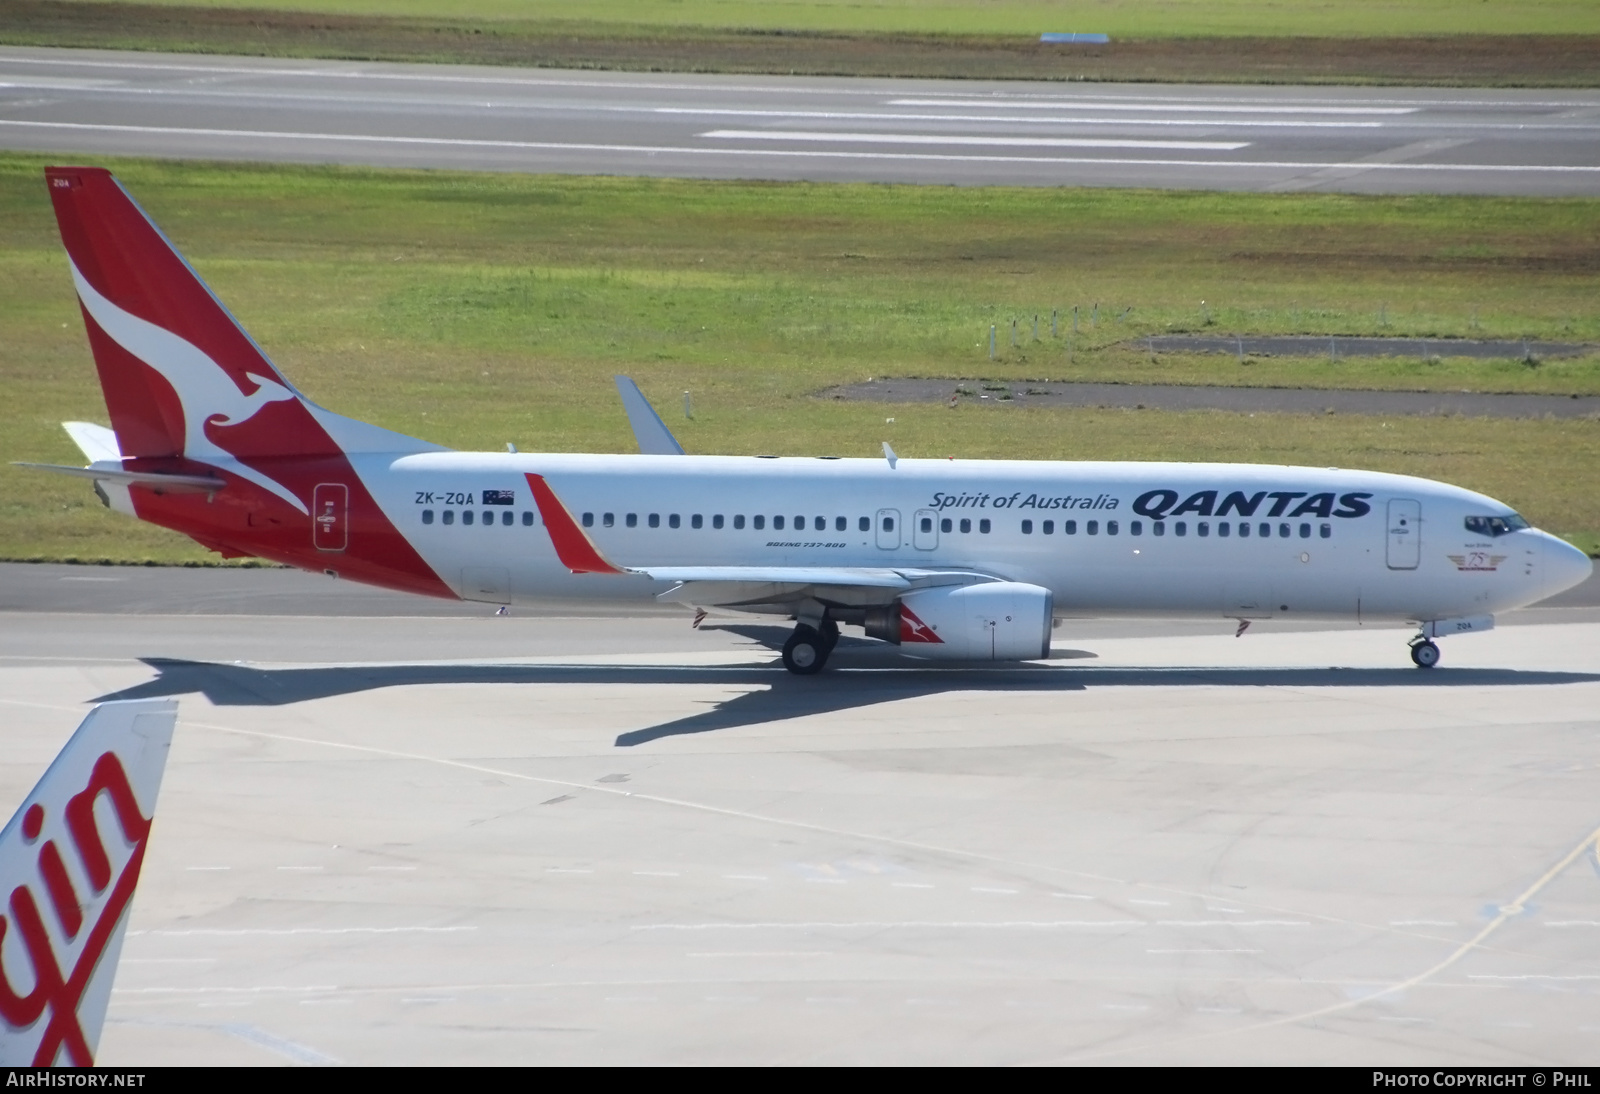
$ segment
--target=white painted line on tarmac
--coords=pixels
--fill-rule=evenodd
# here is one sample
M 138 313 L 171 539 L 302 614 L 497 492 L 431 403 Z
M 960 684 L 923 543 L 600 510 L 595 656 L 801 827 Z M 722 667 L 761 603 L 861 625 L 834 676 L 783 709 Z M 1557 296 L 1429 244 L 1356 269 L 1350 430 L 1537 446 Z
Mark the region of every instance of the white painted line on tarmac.
M 676 872 L 635 870 L 631 872 L 635 876 L 676 878 L 682 876 Z
M 880 113 L 848 111 L 818 111 L 661 107 L 654 107 L 648 112 L 660 115 L 816 119 L 838 121 L 891 121 L 1089 125 L 1214 127 L 1329 128 L 1375 129 L 1384 127 L 1385 123 L 1374 121 L 1316 121 L 1308 122 L 1280 120 L 1109 118 L 1070 116 L 1054 117 L 940 114 Z M 605 108 L 612 112 L 637 112 L 637 107 Z
M 670 930 L 677 931 L 863 929 L 991 929 L 1004 930 L 1029 929 L 1120 928 L 1149 926 L 1145 921 L 1136 920 L 979 921 L 908 921 L 833 921 L 714 923 L 669 923 L 633 925 L 630 929 L 636 931 Z
M 1159 955 L 1217 954 L 1260 954 L 1266 951 L 1259 949 L 1231 948 L 1189 948 L 1187 949 L 1146 949 L 1146 954 Z
M 894 133 L 818 132 L 768 130 L 714 130 L 698 134 L 702 138 L 806 142 L 1017 147 L 1143 149 L 1209 151 L 1236 151 L 1250 146 L 1250 142 L 1140 140 L 1134 139 L 948 135 Z
M 723 879 L 731 880 L 754 881 L 765 881 L 769 880 L 768 876 L 764 875 L 730 874 L 722 875 Z
M 1355 115 L 1404 115 L 1418 112 L 1419 107 L 1325 107 L 1321 106 L 1222 104 L 1111 102 L 1095 102 L 1092 109 L 1113 111 L 1278 114 Z M 1075 100 L 1066 99 L 1044 102 L 1019 100 L 1007 97 L 1002 99 L 903 98 L 890 100 L 887 105 L 953 108 L 994 108 L 1059 109 L 1075 106 Z
M 985 887 L 973 886 L 970 891 L 978 893 L 1010 895 L 1018 894 L 1019 890 L 1007 888 Z
M 1389 925 L 1395 927 L 1428 926 L 1451 927 L 1460 925 L 1455 921 L 1415 919 L 1413 920 L 1398 920 L 1390 921 Z
M 619 153 L 632 156 L 647 155 L 719 156 L 737 158 L 872 160 L 890 162 L 952 162 L 1029 164 L 1046 166 L 1116 167 L 1296 171 L 1342 169 L 1373 171 L 1600 174 L 1600 165 L 1431 163 L 1406 162 L 1233 160 L 1101 157 L 1059 157 L 755 148 L 659 146 L 560 142 L 532 142 L 457 138 L 411 137 L 55 122 L 0 119 L 0 127 L 69 132 L 96 132 L 323 142 L 533 151 Z M 13 705 L 37 706 L 54 710 L 57 706 L 9 702 Z
M 1544 926 L 1552 928 L 1587 927 L 1600 927 L 1600 921 L 1594 920 L 1565 920 L 1561 921 L 1547 921 Z

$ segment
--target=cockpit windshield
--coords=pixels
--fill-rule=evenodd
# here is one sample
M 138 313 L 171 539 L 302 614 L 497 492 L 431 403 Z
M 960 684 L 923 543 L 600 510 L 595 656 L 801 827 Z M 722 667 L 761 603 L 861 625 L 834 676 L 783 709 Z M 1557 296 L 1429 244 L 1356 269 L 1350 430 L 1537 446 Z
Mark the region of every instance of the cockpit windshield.
M 1467 532 L 1490 537 L 1498 537 L 1531 527 L 1523 517 L 1513 513 L 1500 516 L 1467 516 L 1464 521 Z

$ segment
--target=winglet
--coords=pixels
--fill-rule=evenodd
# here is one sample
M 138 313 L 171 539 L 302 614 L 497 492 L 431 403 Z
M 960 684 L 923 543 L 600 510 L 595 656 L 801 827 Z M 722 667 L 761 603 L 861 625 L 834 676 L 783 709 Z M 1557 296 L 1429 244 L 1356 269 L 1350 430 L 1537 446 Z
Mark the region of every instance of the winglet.
M 641 454 L 652 455 L 684 455 L 684 451 L 632 379 L 623 375 L 615 375 L 614 379 Z
M 883 444 L 883 453 L 891 469 L 895 469 L 899 458 L 886 440 Z
M 149 833 L 176 717 L 176 701 L 168 699 L 103 703 L 90 712 L 0 834 L 0 891 L 10 894 L 0 921 L 0 1066 L 92 1066 Z M 16 994 L 20 984 L 33 985 L 25 996 Z
M 528 472 L 527 478 L 536 503 L 561 563 L 574 573 L 622 574 L 628 572 L 617 568 L 605 560 L 542 476 Z

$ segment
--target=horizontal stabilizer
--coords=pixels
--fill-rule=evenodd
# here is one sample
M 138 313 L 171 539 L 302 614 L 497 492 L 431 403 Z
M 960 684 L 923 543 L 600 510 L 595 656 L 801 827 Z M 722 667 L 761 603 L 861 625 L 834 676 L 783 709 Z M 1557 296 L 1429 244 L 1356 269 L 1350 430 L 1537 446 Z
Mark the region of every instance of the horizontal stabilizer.
M 78 467 L 24 462 L 14 462 L 14 466 L 129 486 L 139 486 L 151 489 L 160 494 L 204 493 L 213 494 L 225 488 L 227 484 L 222 478 L 155 472 L 138 472 L 103 466 Z
M 92 423 L 69 421 L 61 424 L 90 463 L 105 461 L 120 462 L 123 457 L 113 429 Z

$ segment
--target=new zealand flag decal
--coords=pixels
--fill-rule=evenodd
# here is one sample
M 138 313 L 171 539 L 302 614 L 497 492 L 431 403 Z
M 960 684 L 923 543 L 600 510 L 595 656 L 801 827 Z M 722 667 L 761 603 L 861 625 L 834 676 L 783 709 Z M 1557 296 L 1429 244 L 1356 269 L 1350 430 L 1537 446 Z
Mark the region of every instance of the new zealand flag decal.
M 482 490 L 482 505 L 515 505 L 515 490 Z

